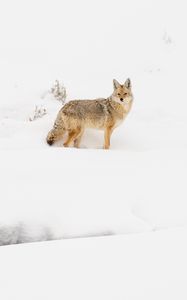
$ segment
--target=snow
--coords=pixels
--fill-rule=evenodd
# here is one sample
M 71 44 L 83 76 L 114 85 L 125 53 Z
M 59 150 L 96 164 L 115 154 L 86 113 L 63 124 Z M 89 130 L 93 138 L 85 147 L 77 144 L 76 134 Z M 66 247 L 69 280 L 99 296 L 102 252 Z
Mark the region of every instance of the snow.
M 0 274 L 1 292 L 4 300 L 15 299 L 55 299 L 61 299 L 66 298 L 67 300 L 76 299 L 127 299 L 139 300 L 148 299 L 169 299 L 173 300 L 178 299 L 185 300 L 187 296 L 186 286 L 187 282 L 186 275 L 187 260 L 186 257 L 187 245 L 184 238 L 186 235 L 186 229 L 177 229 L 163 230 L 159 232 L 130 235 L 81 239 L 75 239 L 40 243 L 26 244 L 19 246 L 6 246 L 0 248 L 0 258 L 1 270 Z
M 186 244 L 187 208 L 186 200 L 187 156 L 186 79 L 185 75 L 187 45 L 184 30 L 186 26 L 185 1 L 130 1 L 118 0 L 114 2 L 77 0 L 45 2 L 40 0 L 30 2 L 9 0 L 5 2 L 0 13 L 0 156 L 1 178 L 0 213 L 0 244 L 25 243 L 25 244 L 0 247 L 0 288 L 3 299 L 89 299 L 172 299 L 186 299 Z M 63 83 L 67 90 L 67 100 L 106 97 L 112 93 L 112 83 L 113 77 L 123 83 L 127 77 L 131 78 L 134 97 L 134 104 L 128 118 L 113 132 L 110 151 L 103 150 L 103 132 L 87 130 L 81 144 L 81 149 L 63 148 L 61 141 L 51 148 L 46 143 L 45 139 L 62 104 L 48 92 L 56 79 Z M 36 107 L 47 111 L 41 118 L 31 121 Z
M 1 192 L 3 196 L 2 200 L 1 219 L 9 220 L 17 218 L 17 221 L 30 220 L 34 219 L 42 221 L 47 225 L 52 224 L 58 226 L 61 231 L 60 235 L 65 237 L 95 234 L 106 232 L 113 234 L 119 233 L 140 232 L 159 228 L 186 224 L 186 183 L 185 176 L 178 180 L 181 170 L 186 170 L 185 152 L 174 150 L 170 153 L 162 150 L 139 152 L 116 150 L 112 151 L 79 149 L 50 148 L 45 145 L 45 150 L 33 149 L 1 151 L 1 168 L 3 176 Z M 7 155 L 8 157 L 8 168 L 7 165 Z

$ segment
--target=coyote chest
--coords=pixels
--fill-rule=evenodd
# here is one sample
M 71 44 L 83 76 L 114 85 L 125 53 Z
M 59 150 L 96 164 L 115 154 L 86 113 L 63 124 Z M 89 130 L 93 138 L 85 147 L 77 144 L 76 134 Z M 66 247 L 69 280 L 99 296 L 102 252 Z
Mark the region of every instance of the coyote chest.
M 114 127 L 115 128 L 121 125 L 125 118 L 125 117 L 122 119 L 120 119 L 116 120 Z

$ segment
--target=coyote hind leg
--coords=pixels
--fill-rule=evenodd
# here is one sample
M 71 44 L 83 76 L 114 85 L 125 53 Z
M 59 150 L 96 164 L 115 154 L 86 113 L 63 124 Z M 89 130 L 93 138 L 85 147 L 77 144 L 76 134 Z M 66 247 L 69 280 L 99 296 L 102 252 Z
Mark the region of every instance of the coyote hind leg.
M 65 143 L 64 142 L 64 147 L 68 147 L 72 142 L 74 142 L 79 135 L 81 131 L 81 128 L 77 128 L 77 129 L 69 131 L 69 134 L 67 139 Z
M 81 130 L 81 131 L 74 141 L 74 147 L 79 148 L 80 147 L 80 143 L 84 132 L 84 130 Z

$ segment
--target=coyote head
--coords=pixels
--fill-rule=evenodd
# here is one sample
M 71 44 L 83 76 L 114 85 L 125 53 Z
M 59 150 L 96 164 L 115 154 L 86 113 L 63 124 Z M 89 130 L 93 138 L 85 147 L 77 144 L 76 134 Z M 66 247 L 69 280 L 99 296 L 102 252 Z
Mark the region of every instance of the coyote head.
M 125 81 L 125 83 L 121 85 L 118 81 L 114 79 L 113 82 L 114 87 L 114 91 L 112 95 L 112 100 L 121 104 L 126 104 L 126 105 L 131 103 L 133 99 L 133 96 L 131 90 L 131 82 L 129 78 Z

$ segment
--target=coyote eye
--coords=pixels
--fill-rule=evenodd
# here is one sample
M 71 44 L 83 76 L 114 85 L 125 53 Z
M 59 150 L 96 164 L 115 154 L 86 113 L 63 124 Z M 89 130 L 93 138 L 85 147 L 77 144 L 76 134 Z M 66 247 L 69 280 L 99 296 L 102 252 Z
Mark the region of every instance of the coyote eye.
M 120 93 L 118 93 L 118 96 L 120 96 Z
M 124 96 L 128 95 L 126 94 L 128 93 L 124 93 Z

